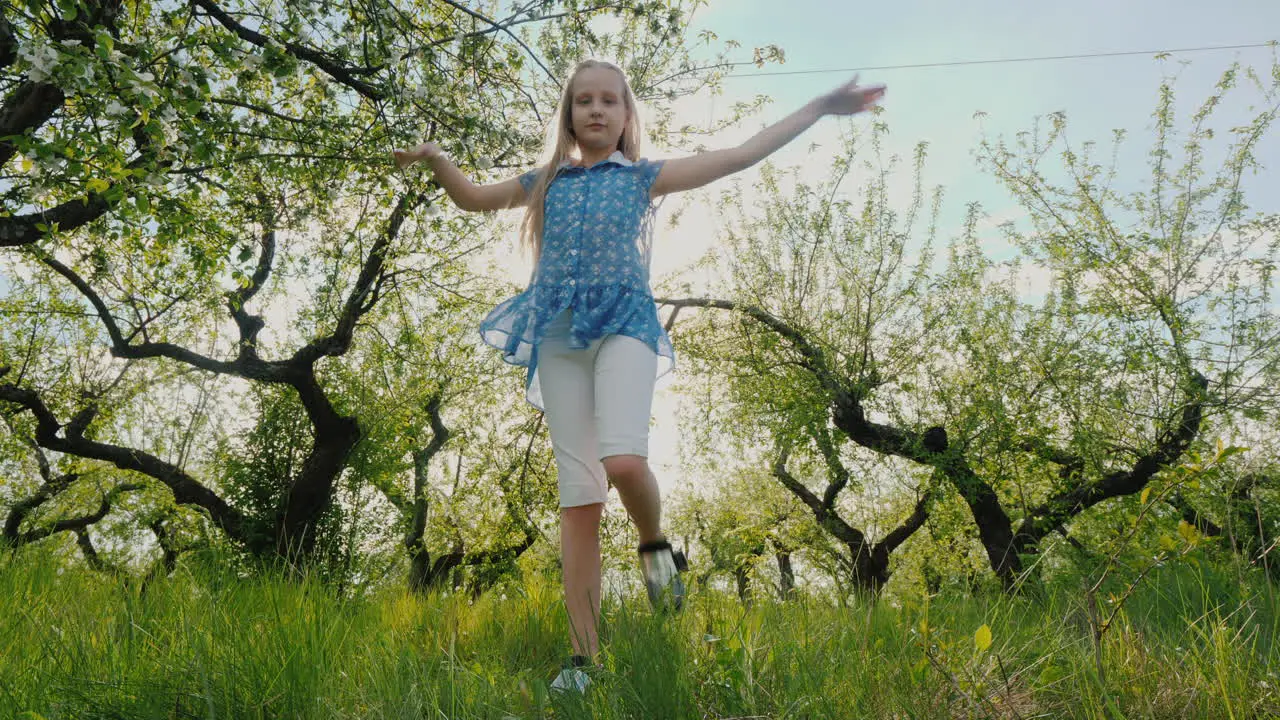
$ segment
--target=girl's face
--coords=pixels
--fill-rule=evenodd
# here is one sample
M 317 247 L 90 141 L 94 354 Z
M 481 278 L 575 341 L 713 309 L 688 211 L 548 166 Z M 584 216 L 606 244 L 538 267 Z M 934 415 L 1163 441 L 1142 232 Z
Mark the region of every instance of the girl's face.
M 611 150 L 617 147 L 629 116 L 623 79 L 617 71 L 606 67 L 588 67 L 578 72 L 572 84 L 571 107 L 571 121 L 574 137 L 582 150 Z

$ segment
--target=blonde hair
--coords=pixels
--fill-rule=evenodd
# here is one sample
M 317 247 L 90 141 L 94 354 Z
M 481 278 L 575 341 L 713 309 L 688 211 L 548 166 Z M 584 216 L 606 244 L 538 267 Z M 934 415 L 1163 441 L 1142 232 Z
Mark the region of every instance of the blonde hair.
M 572 154 L 578 147 L 572 128 L 572 111 L 573 85 L 579 73 L 590 68 L 606 68 L 615 71 L 621 79 L 627 118 L 616 148 L 631 162 L 639 161 L 641 128 L 636 99 L 624 73 L 619 67 L 607 61 L 588 59 L 577 64 L 564 85 L 558 109 L 547 133 L 547 147 L 553 148 L 528 194 L 526 211 L 520 230 L 521 245 L 532 250 L 535 260 L 540 256 L 545 216 L 545 202 L 548 189 L 561 164 L 570 159 Z

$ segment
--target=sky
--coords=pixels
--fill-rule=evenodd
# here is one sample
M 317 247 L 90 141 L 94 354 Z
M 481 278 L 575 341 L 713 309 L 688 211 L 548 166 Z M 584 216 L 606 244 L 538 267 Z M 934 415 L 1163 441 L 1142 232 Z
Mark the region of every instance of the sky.
M 741 70 L 725 81 L 723 97 L 700 99 L 688 105 L 691 117 L 705 121 L 734 102 L 764 93 L 774 102 L 741 128 L 711 140 L 711 147 L 730 146 L 853 76 L 852 71 L 773 76 L 766 73 L 1188 48 L 1280 41 L 1280 1 L 1227 0 L 1210 14 L 1204 2 L 1135 0 L 1124 2 L 1089 0 L 1056 4 L 979 0 L 963 3 L 935 0 L 872 4 L 809 0 L 715 0 L 697 18 L 697 26 L 742 43 L 744 55 L 753 47 L 776 43 L 786 52 L 786 64 Z M 1130 133 L 1121 165 L 1134 180 L 1141 180 L 1160 78 L 1176 72 L 1178 105 L 1183 114 L 1204 99 L 1233 59 L 1266 71 L 1273 49 L 1263 48 L 1176 54 L 1161 63 L 1149 55 L 943 67 L 864 70 L 860 80 L 888 84 L 883 116 L 890 128 L 889 150 L 909 157 L 916 142 L 930 143 L 925 184 L 945 186 L 949 200 L 943 214 L 957 227 L 966 202 L 977 201 L 996 216 L 1013 210 L 1007 193 L 978 168 L 972 154 L 984 131 L 995 138 L 1031 128 L 1037 117 L 1065 111 L 1074 143 L 1090 139 L 1108 144 L 1113 129 L 1124 128 Z M 811 141 L 834 147 L 838 123 L 828 118 L 770 159 L 782 165 L 802 163 Z M 677 270 L 710 234 L 701 226 L 673 245 L 686 251 L 656 259 L 655 276 Z M 1253 179 L 1248 188 L 1255 200 L 1275 198 L 1258 209 L 1280 210 L 1280 175 Z M 1280 158 L 1280 133 L 1274 133 L 1259 155 Z M 1222 117 L 1244 119 L 1243 107 L 1227 105 Z
M 1273 0 L 1223 0 L 1211 5 L 1200 0 L 1077 0 L 1067 3 L 1017 2 L 1002 0 L 909 0 L 891 3 L 854 3 L 830 0 L 713 0 L 694 23 L 742 44 L 746 59 L 753 47 L 776 44 L 786 53 L 786 64 L 740 70 L 724 82 L 724 96 L 686 103 L 691 120 L 707 122 L 735 102 L 763 93 L 774 99 L 759 115 L 707 142 L 711 148 L 731 146 L 849 78 L 853 69 L 997 59 L 1164 50 L 1280 41 L 1280 3 Z M 939 241 L 945 243 L 958 229 L 966 203 L 979 201 L 993 218 L 988 227 L 1018 214 L 1007 193 L 977 166 L 973 153 L 983 134 L 1009 137 L 1051 113 L 1065 111 L 1073 144 L 1091 139 L 1108 148 L 1113 129 L 1127 129 L 1128 139 L 1118 161 L 1121 177 L 1137 190 L 1147 178 L 1146 155 L 1152 140 L 1152 116 L 1161 79 L 1173 74 L 1180 118 L 1206 98 L 1222 73 L 1234 60 L 1268 72 L 1273 50 L 1265 48 L 1178 53 L 1161 62 L 1150 55 L 941 67 L 862 70 L 861 81 L 887 83 L 883 117 L 891 129 L 887 149 L 907 157 L 920 140 L 930 144 L 924 184 L 947 188 Z M 715 243 L 716 219 L 693 202 L 678 226 L 655 240 L 654 278 L 676 273 Z M 650 459 L 665 490 L 690 481 L 678 461 L 678 407 L 666 381 L 658 384 Z M 814 162 L 806 153 L 811 142 L 834 148 L 840 124 L 827 118 L 770 159 L 783 166 Z M 1255 211 L 1280 212 L 1280 175 L 1272 168 L 1248 180 L 1245 188 Z M 1264 163 L 1280 168 L 1280 132 L 1273 131 L 1257 153 Z M 1242 101 L 1221 108 L 1223 127 L 1250 117 Z M 843 72 L 764 76 L 769 73 L 843 68 Z M 989 251 L 997 256 L 1003 251 L 993 232 Z M 747 185 L 758 169 L 743 171 Z

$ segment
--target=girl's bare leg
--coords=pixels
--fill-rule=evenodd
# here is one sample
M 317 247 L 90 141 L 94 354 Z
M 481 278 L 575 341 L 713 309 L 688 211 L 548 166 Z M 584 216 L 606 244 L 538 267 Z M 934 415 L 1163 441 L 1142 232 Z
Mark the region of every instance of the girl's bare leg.
M 664 538 L 661 529 L 661 495 L 655 479 L 644 457 L 636 455 L 618 455 L 604 458 L 602 462 L 612 484 L 617 490 L 624 506 L 637 529 L 640 545 Z
M 562 571 L 566 606 L 570 622 L 571 642 L 574 654 L 592 658 L 597 655 L 599 646 L 596 626 L 600 611 L 601 589 L 601 553 L 599 535 L 603 504 L 598 504 L 561 508 Z

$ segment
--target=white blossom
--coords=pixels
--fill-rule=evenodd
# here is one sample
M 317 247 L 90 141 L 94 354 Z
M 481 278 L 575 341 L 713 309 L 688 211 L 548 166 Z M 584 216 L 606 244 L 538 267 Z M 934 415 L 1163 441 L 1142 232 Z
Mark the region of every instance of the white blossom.
M 133 83 L 133 87 L 136 92 L 147 97 L 154 99 L 158 96 L 158 88 L 153 84 L 154 76 L 150 73 L 140 73 Z
M 162 121 L 160 123 L 160 128 L 163 139 L 165 145 L 171 145 L 177 140 L 179 135 L 177 129 L 170 123 Z
M 18 54 L 32 66 L 27 77 L 34 82 L 43 82 L 52 76 L 53 70 L 57 65 L 60 58 L 58 51 L 52 47 L 42 45 L 34 47 L 23 47 Z
M 494 165 L 493 159 L 483 156 L 476 159 L 476 167 L 481 170 L 490 170 Z

